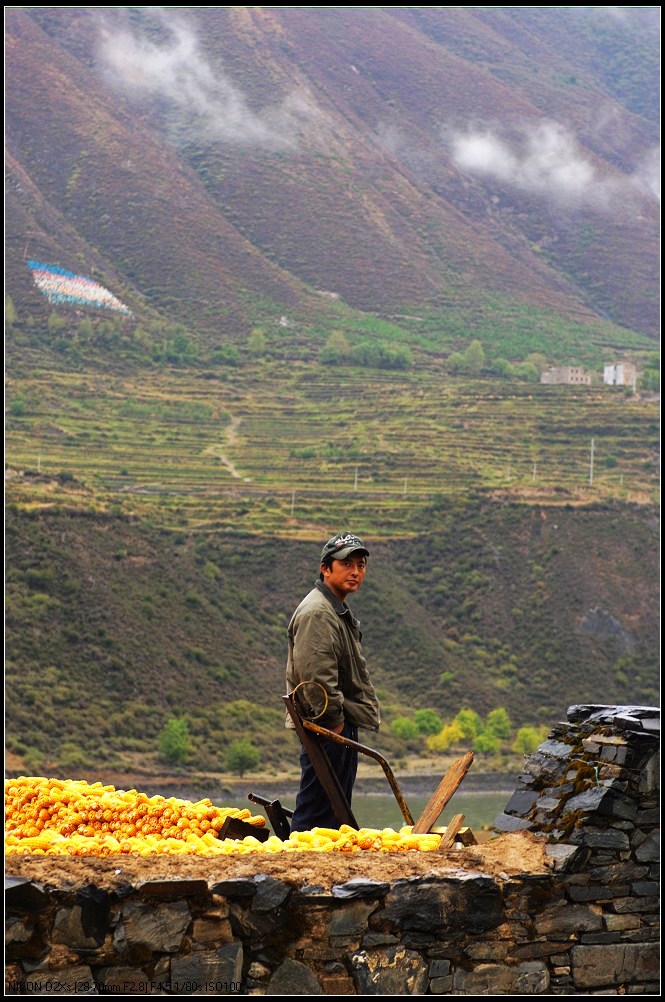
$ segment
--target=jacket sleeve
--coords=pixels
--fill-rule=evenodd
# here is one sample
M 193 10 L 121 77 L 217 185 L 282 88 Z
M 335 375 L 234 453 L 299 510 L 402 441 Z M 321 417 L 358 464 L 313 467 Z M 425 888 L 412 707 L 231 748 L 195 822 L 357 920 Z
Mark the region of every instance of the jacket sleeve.
M 342 655 L 343 647 L 339 628 L 325 615 L 311 612 L 300 619 L 295 625 L 293 640 L 293 662 L 297 681 L 315 681 L 324 687 L 328 697 L 328 704 L 325 714 L 316 721 L 319 725 L 332 729 L 344 722 L 343 708 L 344 698 L 339 686 L 339 660 Z M 309 706 L 312 717 L 321 713 L 325 704 L 323 693 L 317 686 L 304 686 L 298 695 L 302 695 L 303 706 Z

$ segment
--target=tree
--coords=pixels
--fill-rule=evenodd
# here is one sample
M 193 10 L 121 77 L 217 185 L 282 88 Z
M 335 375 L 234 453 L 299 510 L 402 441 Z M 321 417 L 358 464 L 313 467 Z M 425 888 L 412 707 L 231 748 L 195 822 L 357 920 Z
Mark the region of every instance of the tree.
M 47 324 L 49 332 L 54 333 L 58 333 L 66 328 L 66 321 L 64 317 L 54 311 L 49 316 Z
M 11 296 L 7 295 L 5 298 L 5 319 L 6 325 L 9 329 L 17 322 L 17 313 Z
M 442 729 L 438 734 L 429 736 L 426 742 L 428 748 L 433 751 L 440 752 L 446 752 L 449 748 L 464 742 L 464 736 L 459 725 L 453 722 Z
M 505 708 L 499 707 L 489 713 L 486 719 L 486 730 L 500 739 L 507 739 L 511 736 L 512 726 L 510 718 Z
M 471 375 L 475 375 L 479 374 L 485 365 L 486 358 L 482 343 L 478 340 L 474 338 L 464 352 L 464 366 L 466 371 Z
M 496 754 L 500 749 L 500 738 L 486 729 L 477 734 L 473 742 L 473 751 L 482 754 Z
M 508 378 L 514 375 L 514 367 L 507 359 L 500 357 L 495 360 L 492 365 L 491 370 L 495 374 L 505 378 Z
M 348 340 L 341 331 L 333 331 L 328 338 L 325 345 L 321 350 L 319 354 L 319 359 L 320 363 L 325 365 L 332 364 L 338 364 L 347 358 L 350 348 Z
M 539 352 L 532 352 L 526 357 L 525 362 L 534 365 L 540 374 L 548 368 L 549 363 L 547 357 L 543 354 Z
M 464 738 L 473 740 L 482 729 L 482 721 L 478 713 L 468 708 L 462 708 L 458 713 L 454 720 L 460 729 Z
M 429 735 L 438 734 L 442 728 L 442 721 L 438 714 L 433 709 L 425 708 L 416 711 L 414 715 L 414 721 L 417 726 L 419 733 Z
M 649 391 L 660 391 L 660 371 L 656 368 L 649 367 L 645 368 L 640 379 L 640 388 Z
M 256 326 L 250 333 L 247 340 L 247 348 L 250 354 L 256 357 L 265 355 L 267 348 L 267 341 L 266 336 L 262 328 Z
M 225 769 L 238 773 L 241 778 L 246 771 L 250 771 L 254 769 L 259 765 L 261 757 L 258 749 L 246 738 L 242 738 L 232 742 L 228 749 L 225 759 Z
M 184 764 L 191 752 L 191 744 L 188 725 L 186 720 L 179 718 L 170 718 L 163 727 L 158 736 L 158 746 L 160 758 L 171 764 Z
M 518 364 L 514 369 L 514 374 L 521 380 L 529 382 L 538 382 L 540 378 L 540 373 L 544 370 L 539 370 L 535 365 L 527 361 L 525 361 Z
M 398 737 L 406 741 L 411 740 L 419 735 L 419 730 L 415 721 L 403 716 L 397 716 L 392 722 L 390 726 L 391 731 Z
M 530 754 L 536 750 L 539 745 L 546 739 L 548 731 L 547 727 L 524 726 L 518 729 L 512 748 L 512 752 L 523 754 Z

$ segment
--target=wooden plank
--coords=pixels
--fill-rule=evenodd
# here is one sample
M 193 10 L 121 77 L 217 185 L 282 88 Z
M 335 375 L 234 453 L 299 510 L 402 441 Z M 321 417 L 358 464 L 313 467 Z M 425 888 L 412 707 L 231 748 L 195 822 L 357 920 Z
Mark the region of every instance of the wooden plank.
M 295 728 L 319 780 L 329 800 L 333 811 L 340 825 L 347 824 L 355 829 L 359 827 L 344 793 L 339 778 L 332 768 L 324 748 L 319 743 L 317 738 L 307 732 L 290 696 L 286 695 L 282 698 L 294 724 Z
M 455 840 L 456 836 L 463 824 L 464 820 L 464 814 L 458 814 L 453 817 L 442 836 L 441 842 L 438 851 L 444 852 L 451 848 Z
M 431 831 L 445 807 L 456 791 L 466 775 L 474 759 L 474 752 L 469 752 L 453 763 L 453 764 L 441 781 L 437 789 L 426 806 L 423 812 L 413 827 L 413 834 L 425 834 Z

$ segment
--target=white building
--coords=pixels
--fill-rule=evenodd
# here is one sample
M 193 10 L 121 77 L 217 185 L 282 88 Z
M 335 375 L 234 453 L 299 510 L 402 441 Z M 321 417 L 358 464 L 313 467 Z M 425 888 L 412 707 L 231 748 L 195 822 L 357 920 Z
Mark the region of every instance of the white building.
M 591 381 L 591 375 L 580 367 L 574 366 L 553 366 L 541 374 L 540 380 L 542 384 L 584 385 L 590 385 Z
M 613 363 L 605 364 L 604 369 L 604 383 L 608 385 L 623 386 L 631 386 L 635 388 L 637 376 L 637 370 L 635 365 L 630 362 Z

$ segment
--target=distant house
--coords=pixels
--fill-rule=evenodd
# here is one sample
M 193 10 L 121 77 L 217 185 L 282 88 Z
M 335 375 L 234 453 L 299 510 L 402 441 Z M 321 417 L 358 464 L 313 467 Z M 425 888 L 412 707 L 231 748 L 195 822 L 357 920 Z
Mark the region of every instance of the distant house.
M 591 381 L 591 375 L 580 367 L 574 366 L 552 366 L 541 374 L 540 381 L 543 384 L 585 385 L 590 385 Z
M 608 385 L 623 386 L 630 386 L 635 387 L 637 376 L 637 370 L 635 365 L 630 362 L 618 362 L 604 365 L 604 383 Z

